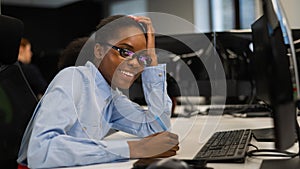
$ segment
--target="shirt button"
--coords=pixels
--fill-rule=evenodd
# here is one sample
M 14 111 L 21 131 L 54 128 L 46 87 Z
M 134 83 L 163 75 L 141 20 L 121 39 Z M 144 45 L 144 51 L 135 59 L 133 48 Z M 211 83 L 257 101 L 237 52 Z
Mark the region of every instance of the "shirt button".
M 162 77 L 162 73 L 159 73 L 158 76 L 161 77 Z

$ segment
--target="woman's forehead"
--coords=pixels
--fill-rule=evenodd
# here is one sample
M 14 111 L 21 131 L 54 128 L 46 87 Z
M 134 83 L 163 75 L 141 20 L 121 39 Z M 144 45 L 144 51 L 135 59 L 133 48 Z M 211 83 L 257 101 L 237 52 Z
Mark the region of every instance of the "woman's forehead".
M 128 41 L 132 41 L 139 40 L 138 44 L 139 43 L 143 43 L 146 44 L 146 39 L 144 34 L 139 28 L 133 27 L 129 27 L 124 29 L 120 28 L 116 33 L 115 36 L 113 36 L 111 40 L 109 40 L 111 43 L 116 44 L 122 42 Z

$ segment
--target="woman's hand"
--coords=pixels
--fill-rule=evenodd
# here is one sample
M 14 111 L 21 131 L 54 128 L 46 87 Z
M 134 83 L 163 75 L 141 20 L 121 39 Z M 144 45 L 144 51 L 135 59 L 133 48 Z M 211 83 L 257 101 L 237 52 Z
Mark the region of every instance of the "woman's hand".
M 130 158 L 157 158 L 174 156 L 179 149 L 178 143 L 179 145 L 178 137 L 176 134 L 168 132 L 161 132 L 149 136 L 142 139 L 143 140 L 135 141 L 128 141 L 130 152 Z
M 147 49 L 151 57 L 152 61 L 150 66 L 157 66 L 158 64 L 157 57 L 155 51 L 155 32 L 153 27 L 152 22 L 150 18 L 145 16 L 128 16 L 130 17 L 136 21 L 143 24 L 146 30 L 147 38 Z

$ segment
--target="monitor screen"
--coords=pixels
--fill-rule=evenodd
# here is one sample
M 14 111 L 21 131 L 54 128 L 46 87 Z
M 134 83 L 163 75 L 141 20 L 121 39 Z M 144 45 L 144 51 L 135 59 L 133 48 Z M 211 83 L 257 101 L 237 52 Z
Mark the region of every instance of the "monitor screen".
M 263 16 L 253 23 L 251 27 L 253 40 L 254 54 L 251 60 L 256 89 L 257 98 L 268 104 L 273 110 L 272 116 L 274 120 L 275 138 L 275 147 L 279 150 L 285 150 L 291 147 L 295 142 L 295 138 L 296 128 L 300 128 L 299 127 L 296 121 L 296 101 L 298 98 L 299 93 L 297 92 L 299 89 L 298 84 L 295 79 L 298 79 L 297 69 L 293 69 L 296 67 L 294 60 L 295 55 L 291 49 L 293 39 L 288 34 L 290 30 L 286 22 L 286 18 L 278 1 L 272 0 L 263 0 Z

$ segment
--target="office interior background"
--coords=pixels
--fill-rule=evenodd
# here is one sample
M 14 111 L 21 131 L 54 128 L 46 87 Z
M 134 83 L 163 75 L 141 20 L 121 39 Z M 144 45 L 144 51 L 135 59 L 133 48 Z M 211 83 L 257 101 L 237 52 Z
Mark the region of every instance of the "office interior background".
M 182 18 L 195 25 L 197 29 L 193 29 L 171 22 L 166 24 L 163 20 L 160 24 L 160 20 L 155 20 L 157 26 L 159 26 L 162 33 L 167 35 L 188 34 L 206 33 L 208 35 L 213 32 L 243 32 L 247 37 L 251 37 L 250 31 L 251 25 L 262 13 L 262 5 L 260 0 L 0 0 L 1 8 L 1 14 L 16 17 L 24 22 L 24 36 L 32 42 L 33 58 L 32 62 L 38 66 L 47 80 L 50 82 L 57 72 L 57 64 L 60 53 L 66 46 L 71 41 L 76 38 L 84 36 L 89 36 L 101 19 L 114 14 L 131 14 L 149 12 L 160 12 L 170 14 Z M 300 4 L 300 0 L 281 0 L 291 28 L 295 31 L 295 39 L 299 39 L 300 19 L 299 21 L 300 12 L 299 8 Z M 238 56 L 235 61 L 231 61 L 228 66 L 232 67 L 225 71 L 231 70 L 230 78 L 248 80 L 247 74 L 241 73 L 245 63 L 240 61 Z M 240 89 L 247 92 L 247 84 Z M 239 71 L 241 75 L 234 75 Z M 233 84 L 237 84 L 234 80 Z M 176 45 L 171 47 L 176 48 Z

